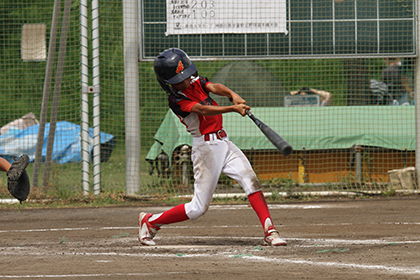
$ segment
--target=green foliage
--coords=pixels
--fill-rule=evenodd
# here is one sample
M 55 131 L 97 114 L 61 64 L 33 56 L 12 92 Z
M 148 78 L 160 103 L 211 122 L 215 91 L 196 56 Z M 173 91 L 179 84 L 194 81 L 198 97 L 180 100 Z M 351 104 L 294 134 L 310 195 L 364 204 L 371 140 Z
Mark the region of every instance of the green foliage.
M 388 189 L 390 190 L 384 192 L 383 194 L 386 196 L 391 197 L 396 195 L 396 190 L 392 188 Z

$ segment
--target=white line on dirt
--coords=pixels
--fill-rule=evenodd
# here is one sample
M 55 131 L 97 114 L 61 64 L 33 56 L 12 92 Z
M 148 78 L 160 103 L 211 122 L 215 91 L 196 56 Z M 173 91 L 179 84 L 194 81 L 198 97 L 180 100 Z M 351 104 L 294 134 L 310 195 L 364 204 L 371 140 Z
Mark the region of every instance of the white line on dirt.
M 309 265 L 314 266 L 319 266 L 334 267 L 354 269 L 359 269 L 387 271 L 391 273 L 404 274 L 420 274 L 420 269 L 403 267 L 395 267 L 380 265 L 367 265 L 352 263 L 325 262 L 317 262 L 295 259 L 297 260 L 289 259 L 276 259 L 264 257 L 254 256 L 244 256 L 243 258 L 252 260 L 256 260 L 266 262 L 286 263 L 297 264 Z
M 131 276 L 156 276 L 156 273 L 111 273 L 109 274 L 75 274 L 63 275 L 59 274 L 45 275 L 0 275 L 0 278 L 18 279 L 29 278 L 72 278 L 93 277 L 113 277 L 122 276 L 126 277 Z M 169 272 L 165 273 L 159 273 L 159 275 L 163 274 L 168 275 L 182 274 L 186 274 L 189 272 Z
M 408 240 L 384 239 L 356 240 L 348 239 L 350 240 L 338 239 L 326 239 L 304 238 L 286 238 L 287 241 L 295 241 L 309 243 L 312 247 L 316 244 L 324 246 L 336 246 L 337 244 L 356 245 L 378 245 L 401 244 L 415 244 L 420 243 L 420 240 Z M 182 238 L 186 240 L 193 240 L 195 239 L 200 240 L 207 239 L 214 240 L 218 239 L 223 240 L 227 240 L 231 239 L 236 240 L 247 240 L 262 239 L 262 237 L 254 237 L 248 236 L 244 237 L 236 236 L 235 237 L 229 236 L 187 236 L 183 235 Z M 154 240 L 158 240 L 165 239 L 165 236 L 159 236 L 154 238 Z M 306 247 L 307 245 L 296 244 L 290 246 L 297 247 Z M 190 245 L 185 245 L 185 248 L 190 248 Z M 163 248 L 167 246 L 157 246 L 159 248 Z M 174 246 L 172 245 L 166 247 L 171 248 Z M 171 238 L 174 239 L 174 236 Z
M 354 263 L 324 262 L 320 261 L 321 262 L 310 261 L 298 259 L 290 259 L 255 256 L 241 256 L 241 259 L 248 261 L 268 262 L 282 264 L 288 263 L 289 264 L 305 265 L 323 267 L 332 267 L 352 269 L 377 270 L 382 271 L 386 271 L 393 274 L 400 274 L 409 275 L 420 274 L 420 269 L 405 267 L 397 267 L 381 265 L 366 265 Z M 146 273 L 116 273 L 112 274 L 84 274 L 62 275 L 24 275 L 20 276 L 8 275 L 0 275 L 0 278 L 72 278 L 79 277 L 77 278 L 88 277 L 121 276 L 151 276 L 154 274 Z M 120 253 L 110 252 L 108 253 L 71 253 L 71 255 L 96 256 L 113 256 L 146 257 L 166 257 L 173 258 L 174 254 L 150 254 L 142 252 L 143 253 Z M 192 257 L 206 257 L 210 258 L 215 257 L 215 254 L 185 254 L 179 257 L 185 258 Z M 235 255 L 228 254 L 218 254 L 217 256 L 231 258 Z M 166 274 L 179 274 L 170 272 Z
M 92 228 L 88 227 L 70 228 L 45 228 L 35 229 L 13 230 L 0 230 L 0 233 L 25 232 L 42 232 L 65 231 L 76 231 L 99 230 L 127 230 L 138 229 L 138 226 L 132 226 L 128 227 L 106 227 Z M 260 225 L 237 225 L 239 226 L 231 225 L 222 225 L 204 226 L 184 225 L 186 226 L 178 225 L 167 225 L 164 229 L 173 229 L 196 228 L 210 228 L 208 227 L 217 228 L 251 228 L 260 227 Z M 324 223 L 326 224 L 307 224 L 304 226 L 348 226 L 355 225 L 352 223 L 338 223 L 330 224 Z M 380 223 L 378 224 L 395 225 L 420 225 L 420 222 L 396 222 L 394 223 L 391 222 L 387 223 Z M 281 225 L 277 228 L 283 228 L 288 226 Z
M 87 227 L 83 228 L 54 228 L 50 229 L 46 228 L 42 229 L 35 229 L 17 230 L 0 230 L 0 233 L 20 232 L 42 232 L 61 231 L 83 231 L 92 229 L 94 228 L 90 228 Z M 95 230 L 97 230 L 96 228 Z

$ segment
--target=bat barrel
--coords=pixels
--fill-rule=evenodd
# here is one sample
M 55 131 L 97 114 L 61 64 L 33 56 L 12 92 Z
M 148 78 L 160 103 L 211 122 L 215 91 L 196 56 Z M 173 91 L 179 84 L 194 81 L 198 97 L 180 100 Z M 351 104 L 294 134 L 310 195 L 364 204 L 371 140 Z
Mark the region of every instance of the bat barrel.
M 284 144 L 281 149 L 282 154 L 285 156 L 286 156 L 290 155 L 293 151 L 293 150 L 292 146 L 287 143 L 284 143 Z
M 273 130 L 247 110 L 246 114 L 250 117 L 263 133 L 278 150 L 285 156 L 286 156 L 290 155 L 293 151 L 293 150 L 292 146 Z

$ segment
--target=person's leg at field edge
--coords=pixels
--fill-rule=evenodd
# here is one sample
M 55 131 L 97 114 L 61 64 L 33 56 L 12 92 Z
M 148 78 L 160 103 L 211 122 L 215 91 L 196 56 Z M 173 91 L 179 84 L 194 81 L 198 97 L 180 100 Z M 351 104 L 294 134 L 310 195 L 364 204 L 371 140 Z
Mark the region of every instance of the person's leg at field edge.
M 0 171 L 7 172 L 8 172 L 11 166 L 11 164 L 5 159 L 1 157 L 0 158 Z
M 264 232 L 264 241 L 265 245 L 278 246 L 286 246 L 287 242 L 280 237 L 278 232 L 275 228 L 273 224 L 266 200 L 261 190 L 262 186 L 253 170 L 251 165 L 246 157 L 243 153 L 234 143 L 229 141 L 229 145 L 230 155 L 228 156 L 229 160 L 225 165 L 222 171 L 225 174 L 238 182 L 238 183 L 244 190 L 252 207 L 256 213 L 262 225 Z

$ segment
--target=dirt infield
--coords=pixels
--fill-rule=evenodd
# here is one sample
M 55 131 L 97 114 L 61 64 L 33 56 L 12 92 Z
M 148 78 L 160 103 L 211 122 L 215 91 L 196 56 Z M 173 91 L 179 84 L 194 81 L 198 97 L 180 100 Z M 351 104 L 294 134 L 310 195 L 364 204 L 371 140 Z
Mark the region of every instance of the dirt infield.
M 52 209 L 0 210 L 0 279 L 157 279 L 420 279 L 420 223 L 419 219 L 420 197 L 415 198 L 306 203 L 288 204 L 270 204 L 270 211 L 281 234 L 288 242 L 288 247 L 262 247 L 262 230 L 256 215 L 248 205 L 212 205 L 206 215 L 194 221 L 188 221 L 163 227 L 156 237 L 157 247 L 140 247 L 137 238 L 137 216 L 139 211 L 160 212 L 168 207 L 125 207 L 103 208 Z

